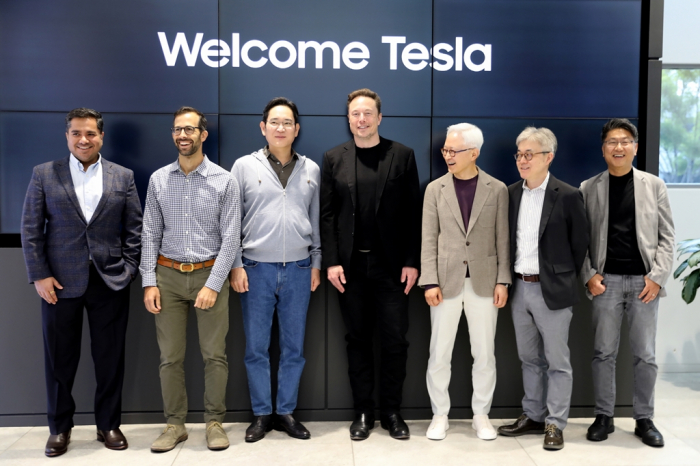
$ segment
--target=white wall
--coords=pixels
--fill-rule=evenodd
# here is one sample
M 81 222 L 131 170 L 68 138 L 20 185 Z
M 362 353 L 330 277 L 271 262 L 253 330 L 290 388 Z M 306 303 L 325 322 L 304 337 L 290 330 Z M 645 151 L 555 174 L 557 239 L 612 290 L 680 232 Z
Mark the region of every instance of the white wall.
M 663 48 L 663 56 L 662 60 L 664 64 L 700 64 L 700 29 L 698 25 L 700 18 L 700 0 L 664 0 Z

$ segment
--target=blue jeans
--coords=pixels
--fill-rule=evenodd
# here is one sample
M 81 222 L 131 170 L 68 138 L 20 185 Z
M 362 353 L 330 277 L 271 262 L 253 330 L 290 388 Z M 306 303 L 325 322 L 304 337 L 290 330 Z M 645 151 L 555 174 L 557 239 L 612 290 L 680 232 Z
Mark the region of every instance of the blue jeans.
M 629 330 L 629 340 L 633 356 L 634 391 L 633 400 L 633 419 L 652 419 L 654 412 L 654 389 L 658 370 L 655 360 L 655 343 L 659 298 L 656 298 L 649 303 L 645 303 L 638 297 L 645 285 L 644 276 L 637 276 L 604 274 L 605 292 L 593 298 L 594 355 L 592 363 L 595 400 L 595 414 L 614 415 L 616 388 L 616 358 L 618 354 L 621 326 L 623 314 L 627 315 Z
M 311 290 L 311 262 L 310 258 L 284 264 L 257 262 L 243 257 L 242 260 L 248 277 L 249 291 L 240 294 L 246 343 L 245 360 L 253 413 L 257 416 L 272 414 L 272 409 L 269 352 L 273 315 L 276 308 L 278 317 L 280 354 L 276 408 L 277 414 L 291 414 L 296 407 L 300 377 L 305 363 L 303 353 L 306 319 Z

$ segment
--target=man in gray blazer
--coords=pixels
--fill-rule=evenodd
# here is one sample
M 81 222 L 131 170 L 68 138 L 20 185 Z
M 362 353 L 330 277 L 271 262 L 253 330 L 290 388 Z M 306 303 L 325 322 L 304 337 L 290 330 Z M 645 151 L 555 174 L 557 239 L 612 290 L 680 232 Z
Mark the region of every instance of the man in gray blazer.
M 35 166 L 24 203 L 21 228 L 22 244 L 29 279 L 42 299 L 42 315 L 49 428 L 51 432 L 44 453 L 51 458 L 67 452 L 76 407 L 71 392 L 79 361 L 84 308 L 87 312 L 96 380 L 95 406 L 96 436 L 109 449 L 121 450 L 127 448 L 127 441 L 120 430 L 125 341 L 129 308 L 129 286 L 138 269 L 142 213 L 132 171 L 104 159 L 99 152 L 103 141 L 103 120 L 100 113 L 88 108 L 78 108 L 69 112 L 66 118 L 66 136 L 70 153 L 67 157 Z
M 638 130 L 628 119 L 611 119 L 602 129 L 602 153 L 608 166 L 607 170 L 583 182 L 581 186 L 590 227 L 590 247 L 580 275 L 588 288 L 587 293 L 593 302 L 594 354 L 592 365 L 596 406 L 595 410 L 596 418 L 588 430 L 587 438 L 592 441 L 603 441 L 614 431 L 615 371 L 623 314 L 627 315 L 629 338 L 634 360 L 634 386 L 633 415 L 636 422 L 635 434 L 647 445 L 658 447 L 664 446 L 663 437 L 651 420 L 654 413 L 654 389 L 657 373 L 655 358 L 655 342 L 659 297 L 666 294 L 663 287 L 669 277 L 673 260 L 674 228 L 666 186 L 658 177 L 633 168 L 632 164 L 637 152 Z
M 506 304 L 508 293 L 507 286 L 511 283 L 508 214 L 508 192 L 505 184 L 493 178 L 475 165 L 484 139 L 480 128 L 466 122 L 448 127 L 445 144 L 441 151 L 450 172 L 428 185 L 424 198 L 421 259 L 421 274 L 419 285 L 425 288 L 425 299 L 431 307 L 431 329 L 430 356 L 427 373 L 427 384 L 434 416 L 426 435 L 431 440 L 443 440 L 447 434 L 450 405 L 448 388 L 451 375 L 451 359 L 460 316 L 464 310 L 468 323 L 473 364 L 472 369 L 473 393 L 472 399 L 473 427 L 480 439 L 493 440 L 498 435 L 488 418 L 496 382 L 495 337 L 498 310 Z

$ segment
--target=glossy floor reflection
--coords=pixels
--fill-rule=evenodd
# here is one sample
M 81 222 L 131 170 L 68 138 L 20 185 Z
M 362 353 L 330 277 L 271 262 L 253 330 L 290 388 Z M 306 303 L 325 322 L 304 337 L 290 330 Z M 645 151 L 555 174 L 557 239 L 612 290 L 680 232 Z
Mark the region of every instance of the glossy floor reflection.
M 313 436 L 307 441 L 296 440 L 274 430 L 258 443 L 246 444 L 243 440 L 246 424 L 230 423 L 223 425 L 231 441 L 231 448 L 220 452 L 212 452 L 206 449 L 204 424 L 189 424 L 190 437 L 171 452 L 159 454 L 150 453 L 150 444 L 160 433 L 161 425 L 126 425 L 122 428 L 131 446 L 125 451 L 109 451 L 94 439 L 95 426 L 79 426 L 74 429 L 68 453 L 56 458 L 44 458 L 43 448 L 48 435 L 47 427 L 16 427 L 0 428 L 0 465 L 14 466 L 47 464 L 94 465 L 179 465 L 219 464 L 234 465 L 290 465 L 405 466 L 458 465 L 539 466 L 552 465 L 581 466 L 700 465 L 700 374 L 661 374 L 657 383 L 655 424 L 665 436 L 666 446 L 658 449 L 645 446 L 633 435 L 634 421 L 629 418 L 616 418 L 616 430 L 606 442 L 592 443 L 585 439 L 586 430 L 592 419 L 573 418 L 564 432 L 566 445 L 562 451 L 552 452 L 542 450 L 542 436 L 503 437 L 487 442 L 478 439 L 471 427 L 471 421 L 451 420 L 447 438 L 442 441 L 430 441 L 424 435 L 429 421 L 408 421 L 413 437 L 408 441 L 395 441 L 378 424 L 369 439 L 362 442 L 349 441 L 347 422 L 311 422 L 306 424 Z M 496 426 L 512 420 L 492 420 Z

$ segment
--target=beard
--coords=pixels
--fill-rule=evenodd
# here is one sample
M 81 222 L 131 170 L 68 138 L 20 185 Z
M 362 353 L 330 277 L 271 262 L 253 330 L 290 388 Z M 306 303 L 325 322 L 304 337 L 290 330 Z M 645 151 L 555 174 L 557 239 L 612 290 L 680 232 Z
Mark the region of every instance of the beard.
M 177 140 L 175 144 L 178 149 L 179 154 L 183 156 L 190 156 L 198 152 L 201 146 L 201 142 L 198 140 L 188 138 L 184 139 Z M 183 148 L 179 146 L 179 142 L 189 142 L 192 144 L 188 147 Z

